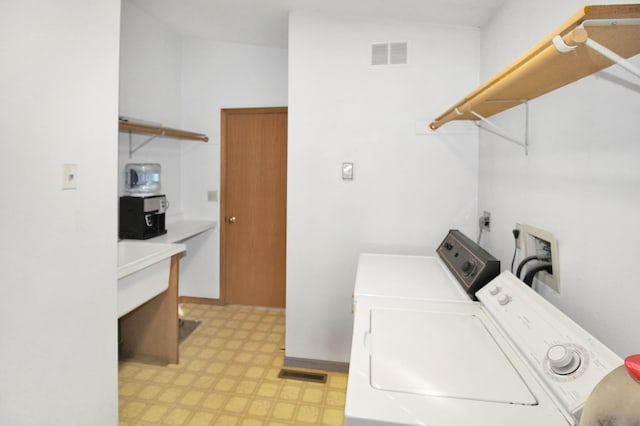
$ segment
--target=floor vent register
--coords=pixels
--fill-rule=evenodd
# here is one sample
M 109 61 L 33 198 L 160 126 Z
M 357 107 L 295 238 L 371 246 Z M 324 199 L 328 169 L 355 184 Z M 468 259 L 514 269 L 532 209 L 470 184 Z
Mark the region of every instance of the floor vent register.
M 326 383 L 327 378 L 327 374 L 296 370 L 285 369 L 281 369 L 278 375 L 279 378 L 296 380 L 312 382 L 317 383 Z

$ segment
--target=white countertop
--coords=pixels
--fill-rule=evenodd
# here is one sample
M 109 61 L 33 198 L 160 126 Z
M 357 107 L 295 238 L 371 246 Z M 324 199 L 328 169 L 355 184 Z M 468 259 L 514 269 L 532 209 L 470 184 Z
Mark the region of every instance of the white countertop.
M 117 305 L 118 318 L 119 318 L 166 290 L 169 284 L 171 257 L 186 250 L 185 244 L 177 244 L 155 243 L 144 241 L 123 240 L 118 242 Z
M 167 233 L 147 240 L 147 241 L 155 243 L 175 243 L 180 242 L 214 228 L 218 225 L 216 221 L 197 220 L 181 220 L 166 224 Z
M 123 240 L 118 243 L 118 279 L 123 278 L 160 261 L 182 252 L 186 249 L 185 244 L 173 244 L 131 240 Z
M 212 229 L 218 224 L 214 221 L 192 220 L 183 220 L 167 224 L 167 233 L 163 235 L 146 240 L 122 240 L 118 242 L 118 318 L 124 315 L 167 289 L 169 284 L 170 259 L 173 255 L 186 251 L 186 245 L 178 243 Z

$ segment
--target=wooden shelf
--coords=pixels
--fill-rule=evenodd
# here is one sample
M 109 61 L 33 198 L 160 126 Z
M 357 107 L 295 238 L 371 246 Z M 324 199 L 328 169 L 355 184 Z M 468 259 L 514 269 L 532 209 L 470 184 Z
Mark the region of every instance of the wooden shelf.
M 624 58 L 628 58 L 640 53 L 640 25 L 591 25 L 593 20 L 640 19 L 640 4 L 620 5 L 586 6 L 563 25 L 500 73 L 463 99 L 433 121 L 430 126 L 433 131 L 451 120 L 476 120 L 480 119 L 473 112 L 485 118 L 506 110 L 595 73 L 615 63 L 584 44 L 586 37 L 597 42 Z M 568 46 L 576 46 L 571 52 L 561 53 L 554 45 L 553 38 L 559 35 Z
M 142 123 L 124 120 L 120 119 L 119 122 L 119 129 L 122 131 L 128 131 L 134 133 L 154 135 L 161 137 L 175 138 L 179 139 L 196 140 L 204 142 L 208 142 L 208 137 L 203 134 L 187 131 L 166 127 L 146 124 Z

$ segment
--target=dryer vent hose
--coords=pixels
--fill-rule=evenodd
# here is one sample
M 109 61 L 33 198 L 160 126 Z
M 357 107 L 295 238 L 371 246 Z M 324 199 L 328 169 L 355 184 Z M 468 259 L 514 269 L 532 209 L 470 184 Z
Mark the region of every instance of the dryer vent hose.
M 544 260 L 539 257 L 540 256 L 535 255 L 524 258 L 521 262 L 518 267 L 515 275 L 519 278 L 522 271 L 522 270 L 526 264 L 534 260 Z
M 532 268 L 528 269 L 523 280 L 524 283 L 531 287 L 532 285 L 533 279 L 537 273 L 541 271 L 545 271 L 551 274 L 552 272 L 552 264 L 549 262 L 541 262 L 541 263 L 534 265 Z

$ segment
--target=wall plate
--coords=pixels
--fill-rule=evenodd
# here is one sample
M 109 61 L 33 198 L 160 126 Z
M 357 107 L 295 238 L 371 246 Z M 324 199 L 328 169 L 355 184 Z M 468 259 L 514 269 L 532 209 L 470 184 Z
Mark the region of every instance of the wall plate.
M 65 190 L 73 189 L 77 189 L 78 171 L 77 164 L 63 164 L 63 176 L 62 189 Z
M 522 224 L 520 238 L 524 247 L 525 257 L 536 255 L 540 255 L 543 251 L 543 247 L 547 247 L 550 251 L 550 257 L 553 272 L 552 274 L 542 271 L 537 274 L 536 278 L 559 293 L 559 272 L 558 243 L 556 238 L 551 232 L 525 224 Z M 532 262 L 526 266 L 532 266 Z
M 346 163 L 342 163 L 342 179 L 348 180 L 353 179 L 353 163 L 344 162 Z

